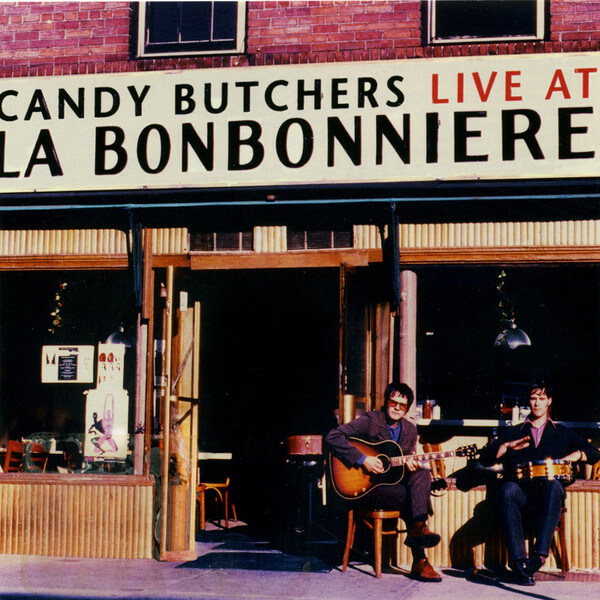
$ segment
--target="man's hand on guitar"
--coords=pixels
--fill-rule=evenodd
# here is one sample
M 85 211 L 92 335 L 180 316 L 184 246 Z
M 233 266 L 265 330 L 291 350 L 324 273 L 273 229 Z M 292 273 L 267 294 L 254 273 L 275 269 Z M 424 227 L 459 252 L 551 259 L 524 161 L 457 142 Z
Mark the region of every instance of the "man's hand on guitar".
M 410 458 L 412 457 L 407 456 L 405 465 L 408 470 L 412 472 L 417 470 L 420 466 L 420 465 L 419 461 L 415 458 Z
M 367 456 L 361 466 L 367 471 L 371 473 L 379 474 L 384 472 L 384 467 L 382 461 L 376 456 Z
M 496 457 L 498 459 L 504 455 L 510 449 L 517 451 L 521 450 L 529 446 L 530 442 L 529 436 L 523 436 L 525 437 L 503 443 L 499 446 L 498 451 Z

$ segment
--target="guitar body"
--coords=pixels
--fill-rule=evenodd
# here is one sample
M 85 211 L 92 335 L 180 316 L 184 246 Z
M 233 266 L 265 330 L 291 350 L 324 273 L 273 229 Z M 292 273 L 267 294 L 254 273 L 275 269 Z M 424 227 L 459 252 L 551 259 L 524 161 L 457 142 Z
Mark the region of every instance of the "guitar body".
M 386 469 L 384 473 L 378 474 L 367 473 L 362 467 L 348 467 L 336 457 L 330 454 L 329 463 L 332 483 L 337 494 L 346 499 L 357 499 L 363 497 L 376 486 L 394 485 L 402 479 L 404 472 L 404 465 L 392 466 L 390 459 L 402 456 L 402 451 L 399 445 L 393 441 L 389 440 L 371 443 L 355 438 L 350 438 L 351 444 L 365 455 L 379 457 Z

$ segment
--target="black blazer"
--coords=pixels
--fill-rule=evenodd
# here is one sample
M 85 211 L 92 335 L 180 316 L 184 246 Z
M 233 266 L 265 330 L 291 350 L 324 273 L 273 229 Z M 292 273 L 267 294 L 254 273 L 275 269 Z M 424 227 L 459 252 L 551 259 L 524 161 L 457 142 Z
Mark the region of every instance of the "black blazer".
M 327 434 L 325 441 L 331 452 L 349 467 L 355 465 L 362 455 L 360 451 L 353 447 L 348 441 L 348 437 L 355 437 L 368 442 L 377 442 L 391 439 L 384 410 L 376 410 L 368 412 L 347 424 L 343 424 L 332 430 Z M 416 449 L 417 439 L 417 427 L 410 421 L 404 418 L 400 421 L 402 428 L 399 441 L 399 445 L 405 454 L 413 453 Z
M 499 462 L 504 466 L 504 479 L 514 479 L 517 465 L 542 460 L 549 458 L 559 460 L 575 451 L 580 450 L 586 454 L 588 464 L 592 464 L 600 460 L 600 451 L 593 445 L 573 431 L 563 425 L 549 421 L 545 427 L 539 445 L 535 447 L 531 430 L 531 424 L 527 422 L 507 428 L 501 431 L 499 436 L 489 444 L 481 451 L 480 458 L 481 465 L 490 466 Z M 530 436 L 530 444 L 527 448 L 517 451 L 509 449 L 506 454 L 497 461 L 496 456 L 499 446 L 505 442 L 518 439 L 525 436 Z

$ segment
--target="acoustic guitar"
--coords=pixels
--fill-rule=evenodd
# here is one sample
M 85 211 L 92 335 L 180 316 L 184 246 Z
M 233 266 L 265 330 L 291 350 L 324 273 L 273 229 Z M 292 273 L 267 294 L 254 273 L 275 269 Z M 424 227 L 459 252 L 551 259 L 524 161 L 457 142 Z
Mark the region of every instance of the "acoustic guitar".
M 361 498 L 377 487 L 396 484 L 404 477 L 404 465 L 410 459 L 414 459 L 421 463 L 455 456 L 473 458 L 477 455 L 478 451 L 476 445 L 463 446 L 455 450 L 434 452 L 412 455 L 404 455 L 399 445 L 391 440 L 376 442 L 368 442 L 355 438 L 349 438 L 350 444 L 367 456 L 376 456 L 383 462 L 384 472 L 379 474 L 370 473 L 361 467 L 354 466 L 348 467 L 342 461 L 332 454 L 329 455 L 329 462 L 332 484 L 337 494 L 343 498 L 348 500 Z

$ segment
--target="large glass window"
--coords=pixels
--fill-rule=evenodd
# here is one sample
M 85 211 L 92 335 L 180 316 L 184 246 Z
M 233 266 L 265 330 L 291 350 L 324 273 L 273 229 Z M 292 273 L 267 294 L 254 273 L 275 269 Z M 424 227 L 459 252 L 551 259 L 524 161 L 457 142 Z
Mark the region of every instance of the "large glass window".
M 5 272 L 0 274 L 0 449 L 11 440 L 40 441 L 49 455 L 45 471 L 50 472 L 64 469 L 70 472 L 100 471 L 110 466 L 110 473 L 132 473 L 132 457 L 135 385 L 135 347 L 125 347 L 123 361 L 118 363 L 116 355 L 103 357 L 97 347 L 123 325 L 125 335 L 131 334 L 131 326 L 134 316 L 130 273 L 126 271 L 100 271 L 84 272 Z M 106 396 L 112 420 L 109 427 L 101 408 L 93 418 L 89 414 L 91 392 L 99 387 L 102 367 L 108 370 L 123 369 L 122 387 L 114 386 Z M 84 460 L 86 436 L 100 443 L 97 451 Z M 43 378 L 49 366 L 46 359 L 56 364 L 57 378 Z M 91 348 L 91 354 L 73 356 L 71 349 Z M 108 438 L 118 441 L 121 458 L 113 456 L 114 447 Z M 92 371 L 89 378 L 73 378 L 75 371 L 84 371 Z M 129 436 L 118 430 L 126 421 Z M 127 393 L 118 394 L 117 387 Z
M 455 43 L 463 41 L 488 41 L 512 39 L 517 40 L 533 40 L 542 39 L 544 34 L 544 0 L 430 0 L 428 5 L 429 9 L 428 20 L 428 43 Z
M 243 48 L 245 25 L 244 2 L 228 1 L 201 1 L 199 2 L 143 2 L 139 4 L 138 33 L 138 57 L 241 52 Z
M 418 269 L 418 393 L 421 401 L 428 396 L 438 401 L 444 418 L 500 418 L 502 400 L 518 400 L 522 383 L 539 374 L 550 377 L 554 385 L 553 416 L 559 420 L 574 421 L 600 421 L 600 379 L 597 366 L 600 355 L 600 272 L 596 266 L 577 265 L 544 267 L 433 267 Z M 513 313 L 517 326 L 528 334 L 532 345 L 509 349 L 493 345 L 501 327 L 502 312 L 498 290 L 499 274 L 505 271 L 505 290 L 513 304 Z

